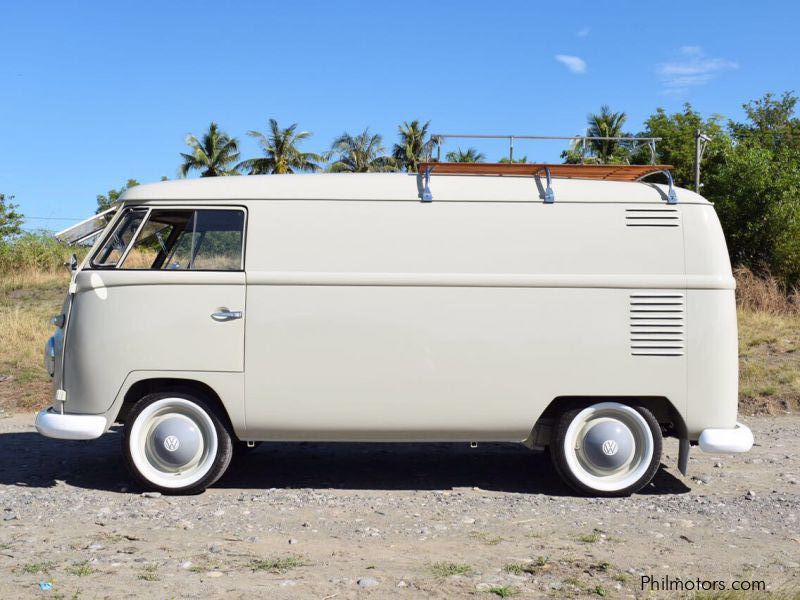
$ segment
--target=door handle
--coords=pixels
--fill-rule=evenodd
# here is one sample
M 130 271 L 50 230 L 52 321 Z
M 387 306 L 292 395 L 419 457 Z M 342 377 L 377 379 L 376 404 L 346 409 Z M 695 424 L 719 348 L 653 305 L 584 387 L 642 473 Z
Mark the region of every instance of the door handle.
M 231 320 L 240 319 L 244 316 L 242 311 L 232 311 L 225 309 L 221 309 L 211 314 L 211 318 L 217 321 L 227 321 Z

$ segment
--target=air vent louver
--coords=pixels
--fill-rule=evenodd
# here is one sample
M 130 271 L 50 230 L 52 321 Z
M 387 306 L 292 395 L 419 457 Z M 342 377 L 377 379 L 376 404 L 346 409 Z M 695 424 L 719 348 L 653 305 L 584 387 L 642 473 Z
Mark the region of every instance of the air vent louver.
M 655 209 L 634 208 L 625 210 L 626 226 L 631 227 L 676 227 L 680 226 L 680 211 L 676 209 L 659 208 Z
M 685 295 L 678 292 L 658 292 L 648 291 L 630 295 L 630 345 L 632 356 L 682 356 L 685 352 Z

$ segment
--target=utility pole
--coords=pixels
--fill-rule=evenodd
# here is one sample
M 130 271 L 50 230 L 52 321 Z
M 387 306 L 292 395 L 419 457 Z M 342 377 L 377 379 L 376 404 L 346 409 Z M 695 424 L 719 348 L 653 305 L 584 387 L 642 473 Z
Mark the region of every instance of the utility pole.
M 695 133 L 695 145 L 696 147 L 694 169 L 694 185 L 696 193 L 699 193 L 701 184 L 700 183 L 700 165 L 703 154 L 707 144 L 711 140 L 710 136 L 705 135 L 698 129 Z

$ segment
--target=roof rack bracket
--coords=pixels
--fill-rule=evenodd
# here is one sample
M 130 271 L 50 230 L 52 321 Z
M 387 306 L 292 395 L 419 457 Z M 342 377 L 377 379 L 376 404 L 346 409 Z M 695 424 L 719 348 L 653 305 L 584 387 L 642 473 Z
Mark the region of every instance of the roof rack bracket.
M 552 183 L 551 172 L 549 167 L 545 167 L 545 171 L 547 186 L 544 193 L 544 203 L 554 203 L 555 199 L 554 192 L 552 188 Z
M 667 195 L 667 204 L 677 204 L 678 200 L 677 195 L 675 191 L 673 182 L 673 178 L 669 170 L 662 171 L 666 176 L 668 180 L 668 185 L 669 187 Z
M 430 175 L 433 170 L 434 166 L 427 166 L 421 174 L 423 179 L 424 184 L 423 189 L 421 195 L 421 202 L 432 202 L 433 198 L 430 188 Z

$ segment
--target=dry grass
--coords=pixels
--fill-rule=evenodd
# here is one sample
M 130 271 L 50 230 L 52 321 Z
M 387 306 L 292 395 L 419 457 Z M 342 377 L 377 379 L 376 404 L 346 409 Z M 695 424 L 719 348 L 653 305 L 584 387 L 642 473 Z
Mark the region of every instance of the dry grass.
M 736 269 L 739 334 L 740 374 L 740 409 L 746 413 L 764 413 L 771 414 L 800 410 L 800 289 L 788 289 L 773 277 L 759 277 L 747 268 Z
M 290 555 L 286 556 L 261 559 L 252 559 L 249 564 L 251 571 L 266 571 L 274 573 L 282 574 L 294 569 L 312 565 L 306 558 L 296 555 Z
M 440 578 L 444 578 L 457 575 L 468 575 L 474 570 L 470 565 L 461 563 L 445 562 L 437 562 L 432 564 L 430 568 L 433 575 Z
M 51 288 L 56 285 L 60 286 L 65 290 L 69 279 L 69 274 L 65 267 L 53 270 L 48 270 L 44 271 L 31 269 L 17 270 L 10 273 L 0 274 L 0 293 L 5 295 L 16 290 L 31 289 Z
M 800 410 L 800 312 L 796 297 L 786 296 L 775 281 L 759 280 L 741 269 L 737 274 L 739 284 L 740 408 L 745 413 L 778 414 L 782 412 Z M 49 404 L 51 396 L 50 380 L 42 365 L 42 348 L 53 329 L 49 322 L 50 317 L 59 312 L 68 283 L 68 274 L 65 269 L 43 271 L 27 269 L 0 276 L 0 410 L 27 410 Z
M 764 277 L 756 275 L 749 269 L 745 267 L 738 267 L 734 272 L 737 284 L 736 298 L 739 308 L 750 311 L 765 312 L 774 315 L 800 315 L 800 289 L 796 288 L 788 289 L 775 278 L 768 276 Z
M 739 309 L 740 399 L 740 407 L 744 413 L 760 413 L 773 414 L 800 409 L 800 314 L 771 314 L 767 312 Z
M 138 248 L 132 248 L 125 260 L 124 268 L 133 269 L 149 269 L 153 263 L 157 255 L 157 253 L 153 250 Z
M 234 255 L 218 254 L 208 255 L 201 253 L 196 258 L 193 267 L 194 269 L 203 270 L 231 270 L 238 269 L 240 265 L 239 257 Z M 134 248 L 129 253 L 124 262 L 124 268 L 129 269 L 150 269 L 156 258 L 157 254 L 155 251 L 145 248 Z M 182 268 L 187 267 L 183 263 Z
M 42 272 L 31 270 L 0 276 L 0 409 L 25 410 L 49 404 L 51 398 L 50 379 L 43 366 L 43 346 L 48 337 L 52 335 L 53 327 L 49 322 L 50 317 L 58 313 L 61 307 L 69 280 L 67 270 Z

